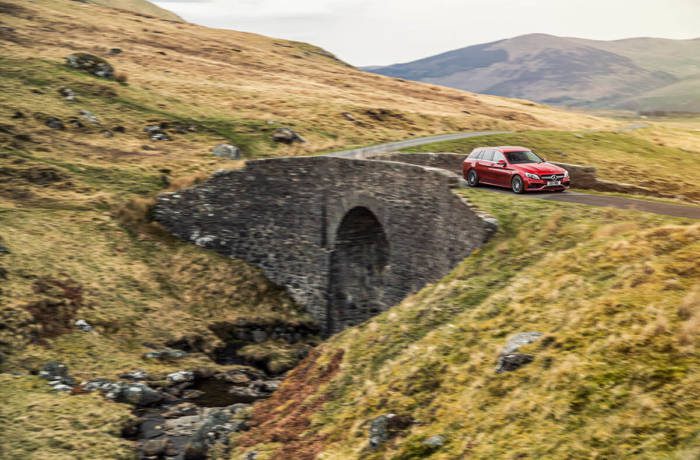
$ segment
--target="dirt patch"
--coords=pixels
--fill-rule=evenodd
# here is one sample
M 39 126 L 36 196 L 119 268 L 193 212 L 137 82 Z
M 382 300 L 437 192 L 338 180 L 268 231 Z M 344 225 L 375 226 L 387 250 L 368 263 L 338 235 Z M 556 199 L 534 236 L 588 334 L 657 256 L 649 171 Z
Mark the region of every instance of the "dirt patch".
M 322 450 L 324 436 L 317 433 L 312 433 L 302 437 L 311 424 L 311 417 L 325 404 L 329 397 L 326 392 L 314 398 L 321 386 L 329 382 L 338 373 L 344 354 L 343 350 L 337 351 L 329 363 L 321 366 L 316 361 L 321 353 L 317 348 L 286 378 L 281 388 L 269 399 L 256 405 L 249 424 L 253 428 L 237 440 L 237 444 L 244 447 L 249 447 L 262 443 L 275 442 L 284 444 L 280 450 L 273 454 L 272 459 L 280 460 L 293 458 L 297 460 L 313 460 Z
M 25 309 L 31 314 L 36 327 L 32 334 L 32 341 L 36 343 L 44 343 L 44 339 L 52 338 L 70 331 L 78 309 L 83 303 L 83 287 L 71 279 L 60 280 L 51 278 L 39 278 L 33 285 L 34 292 L 43 298 L 27 304 Z

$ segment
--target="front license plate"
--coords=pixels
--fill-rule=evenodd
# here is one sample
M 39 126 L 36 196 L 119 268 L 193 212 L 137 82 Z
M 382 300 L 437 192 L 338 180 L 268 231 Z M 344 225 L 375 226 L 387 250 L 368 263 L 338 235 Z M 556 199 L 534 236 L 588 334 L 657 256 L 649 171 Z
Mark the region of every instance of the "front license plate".
M 547 182 L 547 186 L 559 186 L 561 185 L 561 181 L 557 180 L 552 180 L 554 181 L 549 181 Z

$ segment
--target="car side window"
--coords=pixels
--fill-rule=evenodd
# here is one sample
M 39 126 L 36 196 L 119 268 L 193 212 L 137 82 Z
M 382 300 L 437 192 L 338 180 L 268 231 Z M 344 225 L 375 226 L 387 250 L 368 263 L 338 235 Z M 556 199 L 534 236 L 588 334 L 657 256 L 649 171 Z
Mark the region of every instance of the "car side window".
M 479 155 L 480 151 L 479 149 L 474 149 L 471 153 L 468 158 L 471 159 L 477 159 Z
M 494 154 L 493 150 L 484 150 L 482 155 L 481 159 L 488 161 L 493 161 L 493 158 Z
M 504 160 L 505 162 L 505 158 L 502 152 L 498 151 L 495 151 L 495 154 L 493 160 L 495 162 L 499 162 L 497 161 Z

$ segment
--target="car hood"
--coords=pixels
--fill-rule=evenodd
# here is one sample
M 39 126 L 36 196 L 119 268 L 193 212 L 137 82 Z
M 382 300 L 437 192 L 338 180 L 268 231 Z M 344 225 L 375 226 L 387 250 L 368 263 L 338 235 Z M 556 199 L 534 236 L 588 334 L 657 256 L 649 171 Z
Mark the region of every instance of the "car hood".
M 510 165 L 516 170 L 529 173 L 541 175 L 554 174 L 562 174 L 566 171 L 562 168 L 547 162 L 542 163 L 534 163 L 518 164 Z

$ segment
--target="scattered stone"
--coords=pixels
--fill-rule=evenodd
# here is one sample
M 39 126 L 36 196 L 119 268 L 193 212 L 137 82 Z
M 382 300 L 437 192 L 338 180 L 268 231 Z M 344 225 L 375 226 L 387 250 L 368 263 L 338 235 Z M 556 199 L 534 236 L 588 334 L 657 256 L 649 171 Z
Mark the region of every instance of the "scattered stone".
M 133 383 L 117 382 L 112 384 L 105 394 L 105 397 L 120 402 L 132 404 L 139 407 L 151 406 L 163 400 L 163 395 L 147 385 L 142 383 Z
M 119 375 L 119 377 L 125 379 L 135 381 L 146 380 L 150 377 L 149 376 L 145 371 L 141 370 L 134 370 L 136 371 L 132 371 Z
M 76 100 L 76 96 L 75 92 L 71 89 L 69 88 L 63 87 L 59 89 L 59 94 L 64 97 L 67 101 L 74 101 Z
M 144 358 L 150 359 L 167 360 L 176 360 L 184 357 L 188 354 L 183 351 L 169 348 L 165 348 L 165 349 L 148 352 L 144 354 Z
M 354 122 L 357 120 L 355 118 L 351 113 L 347 112 L 343 112 L 341 115 L 346 119 L 349 121 Z
M 90 332 L 94 329 L 93 328 L 88 322 L 82 319 L 79 319 L 74 323 L 76 327 L 78 327 L 81 331 L 86 332 Z
M 4 267 L 0 266 L 0 279 L 5 280 L 9 279 L 8 278 L 8 271 Z M 0 363 L 2 362 L 0 359 Z
M 515 335 L 509 338 L 505 346 L 501 351 L 501 355 L 509 354 L 517 351 L 521 346 L 532 343 L 538 340 L 543 334 L 539 332 L 523 332 Z
M 168 438 L 159 438 L 157 439 L 151 439 L 144 442 L 141 446 L 141 452 L 144 456 L 149 457 L 156 457 L 160 458 L 161 455 L 165 453 L 166 449 L 168 448 L 169 440 Z
M 44 91 L 38 88 L 35 88 L 31 89 L 31 91 L 32 93 L 41 95 L 45 94 Z
M 104 379 L 95 379 L 81 384 L 81 389 L 85 392 L 99 391 L 108 399 L 124 403 L 128 403 L 138 407 L 145 407 L 154 405 L 166 399 L 167 396 L 143 383 L 123 382 L 115 382 Z
M 109 55 L 117 55 L 122 53 L 122 49 L 118 48 L 111 48 L 108 52 Z
M 0 255 L 5 254 L 9 254 L 11 253 L 9 249 L 1 243 L 0 244 Z
M 79 119 L 75 117 L 72 117 L 68 119 L 66 123 L 67 123 L 70 127 L 78 129 L 86 127 L 85 126 Z
M 272 138 L 275 142 L 279 142 L 289 144 L 296 142 L 304 143 L 306 140 L 293 130 L 289 128 L 278 128 L 272 133 Z
M 377 449 L 382 446 L 385 442 L 399 434 L 413 424 L 413 420 L 411 416 L 391 414 L 382 415 L 372 420 L 369 430 L 369 446 L 373 449 Z
M 179 371 L 174 373 L 168 374 L 166 378 L 169 382 L 176 383 L 192 382 L 195 378 L 195 374 L 190 371 Z
M 11 118 L 16 119 L 20 119 L 25 118 L 25 116 L 23 112 L 19 111 L 15 111 Z
M 507 342 L 505 346 L 501 351 L 498 358 L 496 368 L 496 373 L 501 373 L 507 371 L 513 371 L 533 361 L 535 357 L 528 354 L 516 353 L 521 346 L 537 341 L 543 334 L 539 332 L 522 332 L 511 337 Z
M 250 451 L 252 452 L 247 452 L 244 457 L 244 460 L 256 460 L 258 456 L 258 453 L 255 451 Z
M 156 150 L 151 146 L 147 145 L 143 145 L 141 146 L 142 150 L 147 151 L 151 151 Z
M 45 364 L 38 374 L 42 378 L 48 381 L 50 386 L 57 391 L 70 391 L 75 385 L 74 379 L 69 375 L 67 366 L 58 362 L 53 361 Z
M 265 331 L 260 329 L 257 329 L 252 331 L 252 337 L 254 342 L 257 343 L 261 343 L 267 340 L 268 337 L 266 332 Z
M 53 129 L 64 130 L 65 126 L 63 122 L 59 119 L 55 117 L 48 117 L 45 121 L 45 125 Z
M 167 123 L 162 123 L 158 125 L 149 125 L 144 127 L 144 131 L 148 134 L 151 140 L 158 141 L 167 141 L 171 140 L 170 136 L 163 130 L 167 128 Z
M 88 122 L 92 124 L 99 125 L 100 123 L 99 119 L 95 114 L 90 111 L 81 108 L 80 112 L 80 116 Z
M 165 418 L 175 418 L 187 416 L 195 415 L 199 412 L 199 408 L 195 404 L 188 402 L 184 402 L 171 407 L 165 411 L 161 415 Z
M 505 355 L 499 356 L 499 357 L 496 369 L 496 373 L 501 373 L 507 371 L 513 371 L 523 366 L 524 365 L 528 364 L 534 360 L 534 356 L 532 355 L 520 353 L 512 353 Z
M 215 147 L 214 147 L 212 151 L 213 155 L 224 158 L 238 160 L 241 156 L 241 152 L 239 148 L 230 144 L 221 144 Z
M 102 133 L 103 137 L 107 138 L 111 138 L 115 135 L 109 130 L 103 130 Z
M 99 57 L 86 53 L 75 53 L 66 57 L 66 63 L 69 67 L 86 72 L 90 74 L 101 78 L 110 79 L 114 79 L 114 68 L 105 60 Z
M 439 435 L 434 435 L 423 441 L 422 445 L 423 444 L 428 447 L 433 448 L 437 448 L 441 447 L 445 444 L 445 440 L 443 436 Z
M 114 126 L 112 129 L 113 132 L 120 133 L 124 133 L 126 132 L 126 128 L 124 126 L 118 125 L 119 126 Z

